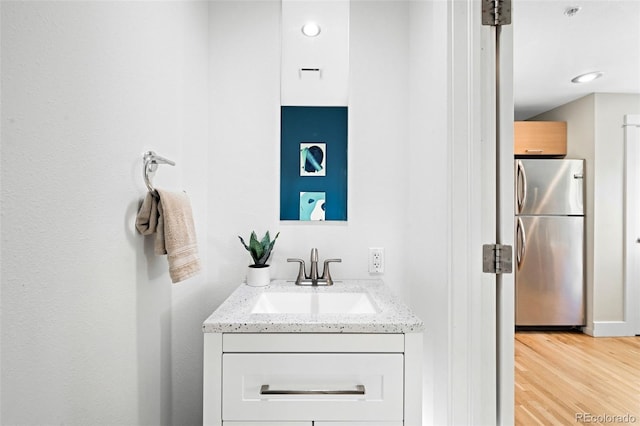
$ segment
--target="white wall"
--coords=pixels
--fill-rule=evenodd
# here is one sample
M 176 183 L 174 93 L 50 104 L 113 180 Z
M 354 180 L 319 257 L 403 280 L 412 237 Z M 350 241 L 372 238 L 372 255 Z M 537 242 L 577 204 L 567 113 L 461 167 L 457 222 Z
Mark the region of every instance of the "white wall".
M 213 306 L 204 275 L 173 287 L 168 278 L 166 260 L 153 254 L 151 242 L 136 234 L 133 225 L 138 203 L 146 189 L 142 181 L 142 153 L 149 148 L 176 161 L 177 167 L 161 166 L 155 182 L 159 186 L 187 189 L 191 195 L 197 229 L 204 243 L 207 227 L 206 183 L 207 149 L 207 7 L 206 3 L 167 2 L 1 2 L 2 46 L 2 397 L 0 424 L 155 424 L 196 424 L 201 422 L 201 323 Z M 202 254 L 206 260 L 207 244 L 201 244 Z
M 298 264 L 286 264 L 287 257 L 308 257 L 311 247 L 317 247 L 321 259 L 332 257 L 342 258 L 344 263 L 331 266 L 336 279 L 369 276 L 367 269 L 368 246 L 384 246 L 386 253 L 384 277 L 395 290 L 402 290 L 404 258 L 403 226 L 408 192 L 406 158 L 408 127 L 408 38 L 407 30 L 408 4 L 400 2 L 353 2 L 351 6 L 350 41 L 351 63 L 349 126 L 349 198 L 347 222 L 304 223 L 279 221 L 280 59 L 279 1 L 258 1 L 254 2 L 214 2 L 210 7 L 211 33 L 211 157 L 217 159 L 216 166 L 209 169 L 210 229 L 209 263 L 214 267 L 212 281 L 230 292 L 241 282 L 250 259 L 236 235 L 248 236 L 251 230 L 281 232 L 271 263 L 278 277 L 295 278 Z
M 595 94 L 595 151 L 596 177 L 594 189 L 594 215 L 597 221 L 594 231 L 595 235 L 594 256 L 599 266 L 594 271 L 594 303 L 594 320 L 599 321 L 624 321 L 624 260 L 623 251 L 624 241 L 623 236 L 624 196 L 623 192 L 624 182 L 624 115 L 640 113 L 640 95 L 604 94 Z
M 562 120 L 568 123 L 568 157 L 586 158 L 587 182 L 587 268 L 588 320 L 587 329 L 588 333 L 612 335 L 625 328 L 624 319 L 623 221 L 624 149 L 624 115 L 640 113 L 640 95 L 599 93 L 587 96 L 538 116 L 535 120 Z
M 449 342 L 447 320 L 449 315 L 448 296 L 450 288 L 447 269 L 449 240 L 448 217 L 449 195 L 447 191 L 446 177 L 449 173 L 447 138 L 447 86 L 448 82 L 447 63 L 447 44 L 443 42 L 447 36 L 447 2 L 427 2 L 415 1 L 410 3 L 410 49 L 409 76 L 410 92 L 408 166 L 408 195 L 404 223 L 406 253 L 405 282 L 407 294 L 405 300 L 427 325 L 424 337 L 425 344 L 424 383 L 424 421 L 428 424 L 447 424 L 449 390 L 448 366 L 450 362 L 448 348 Z
M 367 277 L 367 247 L 382 246 L 386 248 L 386 271 L 382 277 L 425 321 L 425 422 L 447 419 L 448 384 L 447 183 L 447 11 L 445 2 L 353 1 L 351 9 L 351 60 L 349 138 L 349 221 L 345 223 L 288 223 L 279 221 L 280 2 L 259 0 L 254 2 L 2 2 L 2 399 L 0 424 L 197 424 L 201 422 L 202 322 L 242 281 L 249 258 L 236 237 L 253 231 L 281 231 L 272 262 L 277 277 L 294 278 L 297 266 L 285 263 L 287 257 L 307 257 L 311 247 L 318 247 L 321 258 L 340 257 L 344 263 L 332 266 L 335 279 Z M 133 221 L 144 187 L 141 176 L 141 153 L 150 148 L 177 162 L 176 167 L 160 166 L 154 183 L 159 187 L 187 190 L 191 197 L 205 271 L 197 278 L 171 286 L 165 259 L 152 255 L 152 242 L 134 233 Z

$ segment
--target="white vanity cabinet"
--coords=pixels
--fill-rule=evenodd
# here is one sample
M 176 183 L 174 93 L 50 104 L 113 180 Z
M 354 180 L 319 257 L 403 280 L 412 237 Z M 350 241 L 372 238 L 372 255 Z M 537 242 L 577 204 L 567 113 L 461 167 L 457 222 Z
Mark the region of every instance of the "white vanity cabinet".
M 367 334 L 296 333 L 206 333 L 204 351 L 204 425 L 269 426 L 274 424 L 292 426 L 396 426 L 420 424 L 421 400 L 421 357 L 422 333 Z
M 203 410 L 203 424 L 214 426 L 421 426 L 422 396 L 422 332 L 425 325 L 379 280 L 358 280 L 339 282 L 333 286 L 313 288 L 296 286 L 287 281 L 277 280 L 265 287 L 239 286 L 231 296 L 204 321 Z M 266 310 L 259 301 L 274 303 Z M 362 309 L 362 298 L 368 300 L 367 309 Z
M 284 423 L 280 422 L 224 422 L 223 425 L 242 426 L 402 426 L 403 422 L 288 422 Z

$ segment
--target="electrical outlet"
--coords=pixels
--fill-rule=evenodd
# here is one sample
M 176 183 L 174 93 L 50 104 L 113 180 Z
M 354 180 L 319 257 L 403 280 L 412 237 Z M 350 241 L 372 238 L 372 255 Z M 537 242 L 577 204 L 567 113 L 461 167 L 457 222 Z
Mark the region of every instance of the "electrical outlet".
M 369 248 L 369 273 L 384 273 L 384 248 Z

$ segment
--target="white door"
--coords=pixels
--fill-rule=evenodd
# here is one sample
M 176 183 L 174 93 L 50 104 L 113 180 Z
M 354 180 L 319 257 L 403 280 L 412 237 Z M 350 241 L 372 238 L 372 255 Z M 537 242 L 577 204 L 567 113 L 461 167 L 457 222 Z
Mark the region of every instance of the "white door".
M 451 193 L 452 205 L 451 266 L 451 296 L 450 346 L 451 402 L 449 424 L 514 424 L 514 358 L 513 349 L 514 327 L 514 274 L 493 275 L 482 272 L 482 244 L 498 243 L 513 246 L 513 127 L 512 32 L 510 25 L 498 27 L 481 25 L 481 1 L 461 0 L 449 2 L 451 86 L 450 113 L 453 118 L 450 139 L 452 166 Z
M 498 175 L 498 215 L 496 219 L 499 235 L 499 242 L 514 247 L 514 211 L 513 126 L 514 116 L 513 93 L 513 24 L 500 27 L 496 38 L 497 42 L 497 81 L 499 81 L 498 114 L 497 128 L 499 133 L 499 143 L 497 149 L 498 164 L 496 168 Z M 513 273 L 499 275 L 497 285 L 497 383 L 497 425 L 512 425 L 514 421 L 514 377 L 515 275 Z
M 640 335 L 640 115 L 626 115 L 625 120 L 625 234 L 625 320 L 631 329 L 629 334 Z

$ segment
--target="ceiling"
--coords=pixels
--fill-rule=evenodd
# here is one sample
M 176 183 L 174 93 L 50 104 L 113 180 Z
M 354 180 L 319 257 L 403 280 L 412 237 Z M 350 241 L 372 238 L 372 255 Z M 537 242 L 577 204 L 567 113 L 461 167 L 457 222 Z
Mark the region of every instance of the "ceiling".
M 640 0 L 512 0 L 514 41 L 514 86 L 515 120 L 523 120 L 592 93 L 640 93 Z M 592 71 L 603 71 L 603 77 L 589 83 L 576 84 L 569 81 L 574 77 Z M 580 11 L 572 17 L 565 15 L 565 9 L 575 6 L 580 7 Z

